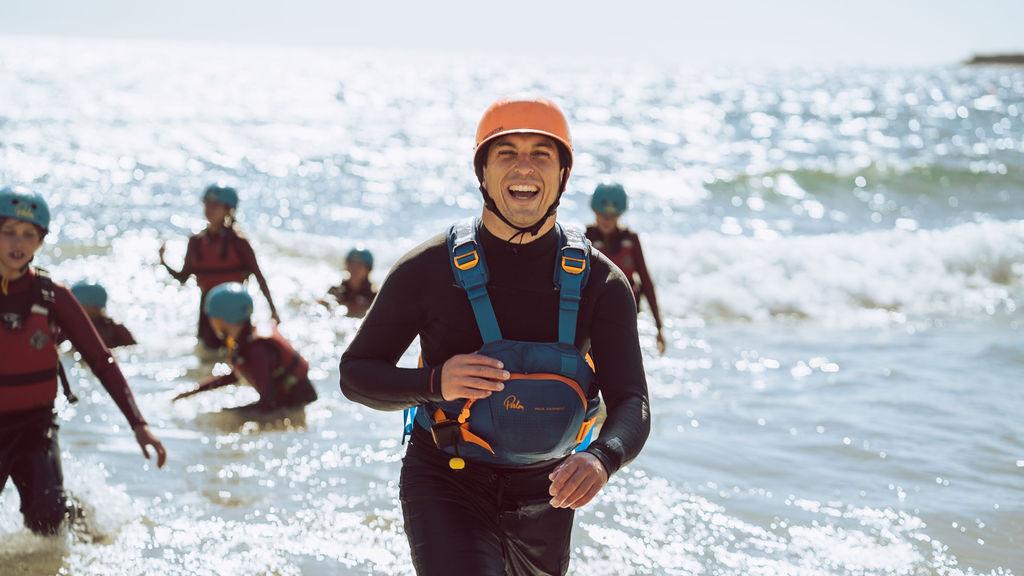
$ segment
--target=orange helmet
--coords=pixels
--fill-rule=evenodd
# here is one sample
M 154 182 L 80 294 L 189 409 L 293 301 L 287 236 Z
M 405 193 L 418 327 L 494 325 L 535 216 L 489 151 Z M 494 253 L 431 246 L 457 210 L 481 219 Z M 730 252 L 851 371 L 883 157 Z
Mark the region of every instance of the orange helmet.
M 563 113 L 555 103 L 546 99 L 536 98 L 534 99 L 501 99 L 495 102 L 484 112 L 477 129 L 474 162 L 475 169 L 478 180 L 483 180 L 483 165 L 488 143 L 506 134 L 519 133 L 532 133 L 544 135 L 552 138 L 563 147 L 566 175 L 572 166 L 573 156 L 572 143 L 568 123 Z

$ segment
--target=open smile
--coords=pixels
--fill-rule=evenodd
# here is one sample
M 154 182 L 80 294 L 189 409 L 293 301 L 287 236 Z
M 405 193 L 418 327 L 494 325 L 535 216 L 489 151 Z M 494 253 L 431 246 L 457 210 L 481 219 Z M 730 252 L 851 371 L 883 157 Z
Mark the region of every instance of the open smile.
M 506 192 L 513 200 L 522 201 L 528 201 L 532 200 L 540 194 L 541 188 L 534 184 L 512 184 L 506 188 Z

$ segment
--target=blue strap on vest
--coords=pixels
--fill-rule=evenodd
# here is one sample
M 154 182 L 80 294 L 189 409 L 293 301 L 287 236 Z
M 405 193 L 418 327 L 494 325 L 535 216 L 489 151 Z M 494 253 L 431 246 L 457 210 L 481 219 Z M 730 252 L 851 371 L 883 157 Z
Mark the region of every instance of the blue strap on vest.
M 481 337 L 484 343 L 501 340 L 502 336 L 495 313 L 487 292 L 486 286 L 489 277 L 483 251 L 477 241 L 476 232 L 478 221 L 475 217 L 458 222 L 451 227 L 447 236 L 447 243 L 453 275 L 459 286 L 466 292 L 471 304 Z
M 560 295 L 559 310 L 559 343 L 575 346 L 576 327 L 582 291 L 589 276 L 589 243 L 581 231 L 556 224 L 561 247 L 556 264 L 554 281 Z

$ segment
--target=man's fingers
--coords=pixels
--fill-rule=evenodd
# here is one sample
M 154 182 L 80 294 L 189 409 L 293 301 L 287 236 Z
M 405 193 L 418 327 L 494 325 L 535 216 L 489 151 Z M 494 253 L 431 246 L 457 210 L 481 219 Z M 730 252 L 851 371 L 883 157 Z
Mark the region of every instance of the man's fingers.
M 552 482 L 549 488 L 549 494 L 554 497 L 560 493 L 563 487 L 576 472 L 577 467 L 572 459 L 568 459 L 556 468 L 548 477 Z
M 458 364 L 484 366 L 496 369 L 502 369 L 504 366 L 502 362 L 493 358 L 478 354 L 467 354 L 452 358 L 458 358 Z
M 594 498 L 599 491 L 599 484 L 596 478 L 590 478 L 588 482 L 580 485 L 565 501 L 565 506 L 574 510 L 586 505 Z
M 477 365 L 468 365 L 461 371 L 461 375 L 482 378 L 490 380 L 501 381 L 508 380 L 511 375 L 508 371 L 487 366 Z
M 574 467 L 572 474 L 558 480 L 562 480 L 557 486 L 553 483 L 552 505 L 556 507 L 564 507 L 566 503 L 576 499 L 576 492 L 583 484 L 588 482 L 588 478 L 587 471 L 582 468 Z
M 491 392 L 474 388 L 464 388 L 455 397 L 460 398 L 479 400 L 485 398 L 491 395 Z
M 147 445 L 144 443 L 139 443 L 140 447 L 143 454 L 146 459 L 148 460 L 150 459 L 150 455 L 148 451 Z
M 464 388 L 481 390 L 489 392 L 500 391 L 504 389 L 504 384 L 500 382 L 479 378 L 467 377 L 459 378 L 458 384 Z

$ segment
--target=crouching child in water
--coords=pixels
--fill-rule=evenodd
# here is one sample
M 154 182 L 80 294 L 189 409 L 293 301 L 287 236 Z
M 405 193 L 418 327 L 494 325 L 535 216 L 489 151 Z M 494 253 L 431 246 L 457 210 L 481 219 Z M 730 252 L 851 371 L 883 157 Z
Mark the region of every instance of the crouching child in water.
M 219 285 L 208 293 L 203 304 L 204 311 L 217 335 L 225 341 L 232 370 L 229 374 L 208 379 L 192 390 L 176 395 L 175 400 L 236 383 L 242 378 L 256 389 L 261 397 L 256 403 L 242 408 L 267 412 L 281 408 L 300 407 L 315 401 L 318 396 L 308 377 L 308 364 L 274 327 L 268 335 L 258 335 L 251 321 L 253 300 L 240 283 L 232 282 Z
M 134 345 L 137 343 L 132 334 L 126 327 L 110 318 L 106 313 L 106 307 L 108 296 L 103 286 L 97 283 L 91 283 L 84 281 L 80 281 L 71 286 L 71 291 L 87 315 L 106 346 L 112 349 L 117 347 Z

